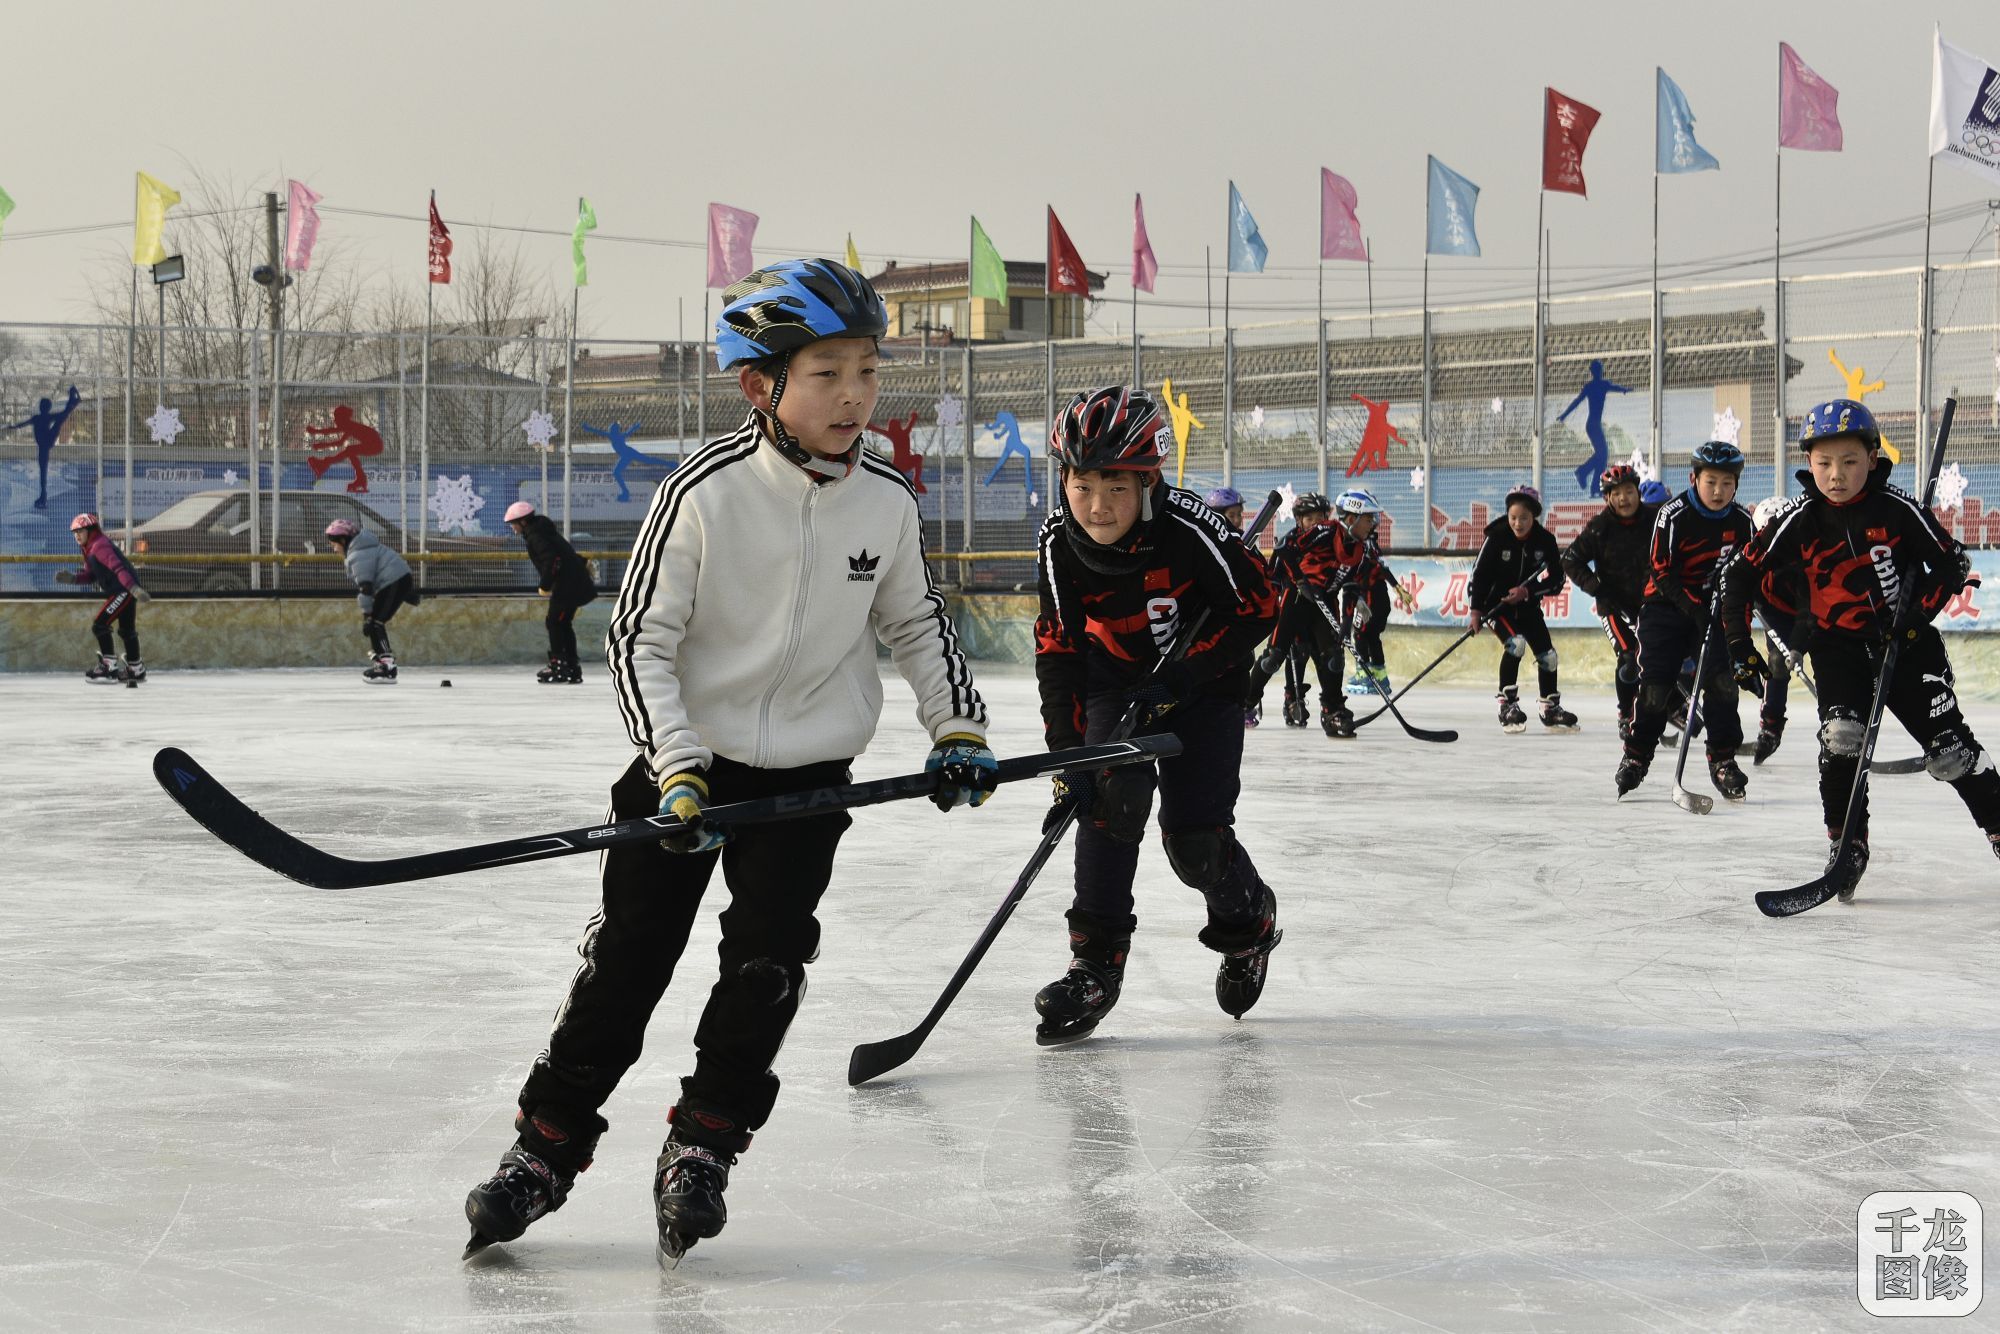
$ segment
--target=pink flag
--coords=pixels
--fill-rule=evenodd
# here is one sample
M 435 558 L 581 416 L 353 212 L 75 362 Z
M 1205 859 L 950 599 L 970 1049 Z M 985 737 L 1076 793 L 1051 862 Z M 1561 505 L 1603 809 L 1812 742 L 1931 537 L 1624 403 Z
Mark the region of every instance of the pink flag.
M 319 227 L 319 218 L 315 208 L 323 197 L 298 180 L 288 180 L 287 226 L 284 259 L 285 267 L 292 272 L 307 270 Z
M 1140 195 L 1135 194 L 1135 229 L 1132 246 L 1133 258 L 1131 283 L 1135 289 L 1153 294 L 1159 266 L 1150 242 L 1143 212 L 1143 203 Z
M 1321 259 L 1368 261 L 1369 257 L 1356 212 L 1358 197 L 1352 185 L 1343 177 L 1322 168 Z
M 759 221 L 758 215 L 722 204 L 710 203 L 708 217 L 707 265 L 707 287 L 725 288 L 754 269 L 751 251 L 754 233 Z
M 1839 151 L 1843 146 L 1843 134 L 1837 113 L 1838 92 L 1806 65 L 1789 45 L 1780 42 L 1780 146 L 1806 150 Z

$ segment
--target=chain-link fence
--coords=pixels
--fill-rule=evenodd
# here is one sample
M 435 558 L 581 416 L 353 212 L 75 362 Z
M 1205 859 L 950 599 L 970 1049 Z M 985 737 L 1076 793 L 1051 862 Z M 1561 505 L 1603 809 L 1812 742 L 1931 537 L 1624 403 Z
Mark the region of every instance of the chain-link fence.
M 1769 280 L 1663 290 L 1579 297 L 1517 302 L 1047 343 L 886 345 L 869 444 L 912 480 L 943 582 L 987 589 L 1030 586 L 1035 535 L 1054 498 L 1045 445 L 1051 410 L 1080 388 L 1137 381 L 1166 399 L 1179 444 L 1171 475 L 1197 491 L 1232 484 L 1255 504 L 1265 492 L 1370 487 L 1385 507 L 1393 551 L 1474 549 L 1510 486 L 1538 483 L 1556 536 L 1566 540 L 1599 506 L 1593 481 L 1606 463 L 1630 460 L 1677 488 L 1691 447 L 1718 434 L 1736 439 L 1749 457 L 1744 499 L 1796 489 L 1792 440 L 1809 405 L 1834 396 L 1864 396 L 1902 457 L 1901 480 L 1915 490 L 1942 400 L 1958 396 L 1946 521 L 1970 544 L 2000 547 L 2000 261 L 1787 279 L 1779 302 Z M 526 588 L 533 576 L 500 515 L 520 499 L 555 517 L 614 584 L 655 489 L 699 443 L 734 427 L 747 408 L 700 343 L 567 339 L 527 321 L 515 329 L 286 334 L 276 347 L 269 330 L 0 324 L 0 529 L 0 591 L 52 589 L 73 513 L 96 510 L 160 593 L 344 590 L 321 533 L 333 518 L 350 517 L 421 561 L 427 589 Z

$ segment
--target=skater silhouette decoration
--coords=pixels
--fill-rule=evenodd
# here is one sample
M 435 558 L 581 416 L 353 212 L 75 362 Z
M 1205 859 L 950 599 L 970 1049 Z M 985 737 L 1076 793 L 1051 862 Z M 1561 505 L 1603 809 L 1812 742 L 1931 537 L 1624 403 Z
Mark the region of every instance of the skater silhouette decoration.
M 994 421 L 981 427 L 982 431 L 997 435 L 1003 442 L 1002 453 L 983 484 L 990 487 L 998 479 L 1010 459 L 1017 456 L 1022 460 L 1024 491 L 1033 496 L 1032 453 L 1022 436 L 1021 427 L 1015 414 L 1009 410 L 1000 410 L 994 414 Z
M 1868 396 L 1885 388 L 1885 381 L 1879 378 L 1870 383 L 1866 381 L 1866 368 L 1858 365 L 1850 369 L 1840 358 L 1835 348 L 1829 346 L 1828 359 L 1845 384 L 1844 396 L 1859 403 Z M 1880 444 L 1881 452 L 1894 464 L 1901 464 L 1902 455 L 1885 437 Z
M 1604 406 L 1609 393 L 1629 393 L 1631 388 L 1611 382 L 1605 374 L 1601 359 L 1590 362 L 1590 378 L 1556 420 L 1564 422 L 1579 405 L 1587 405 L 1585 433 L 1593 448 L 1592 454 L 1575 472 L 1578 487 L 1587 495 L 1600 495 L 1600 478 L 1609 458 L 1608 443 L 1603 424 Z
M 578 426 L 587 433 L 606 440 L 611 446 L 617 461 L 612 468 L 612 477 L 618 488 L 618 500 L 622 502 L 632 499 L 624 475 L 626 468 L 632 464 L 671 469 L 672 463 L 645 454 L 628 443 L 630 434 L 639 430 L 642 423 L 636 421 L 627 426 L 614 421 L 609 427 L 598 427 L 586 422 L 579 422 Z
M 899 420 L 892 417 L 884 424 L 869 423 L 865 429 L 889 441 L 892 451 L 892 465 L 907 478 L 917 494 L 927 494 L 927 489 L 922 482 L 923 456 L 912 449 L 911 436 L 919 420 L 919 413 L 913 408 L 907 419 Z
M 1206 424 L 1196 417 L 1189 407 L 1189 396 L 1184 390 L 1176 397 L 1171 379 L 1167 378 L 1163 382 L 1162 395 L 1169 412 L 1172 430 L 1176 445 L 1176 486 L 1181 485 L 1184 476 L 1187 447 L 1192 429 L 1206 429 Z
M 1388 448 L 1391 440 L 1399 444 L 1408 443 L 1388 420 L 1391 404 L 1387 401 L 1376 402 L 1357 393 L 1353 393 L 1350 398 L 1367 406 L 1368 414 L 1361 441 L 1345 470 L 1345 475 L 1351 477 L 1360 475 L 1371 468 L 1385 468 L 1389 467 Z
M 60 435 L 67 420 L 80 401 L 79 390 L 73 385 L 69 388 L 64 408 L 55 411 L 50 398 L 40 398 L 37 412 L 28 418 L 0 429 L 0 431 L 11 431 L 27 427 L 32 429 L 36 446 L 39 481 L 38 498 L 33 503 L 34 508 L 45 509 L 47 505 L 47 475 L 49 456 Z
M 382 454 L 384 447 L 382 437 L 375 429 L 356 420 L 351 406 L 343 404 L 333 408 L 333 424 L 326 426 L 309 426 L 305 427 L 306 447 L 310 450 L 328 450 L 332 452 L 314 454 L 306 460 L 316 481 L 336 463 L 346 461 L 353 467 L 354 477 L 345 488 L 349 493 L 366 494 L 370 488 L 360 459 Z

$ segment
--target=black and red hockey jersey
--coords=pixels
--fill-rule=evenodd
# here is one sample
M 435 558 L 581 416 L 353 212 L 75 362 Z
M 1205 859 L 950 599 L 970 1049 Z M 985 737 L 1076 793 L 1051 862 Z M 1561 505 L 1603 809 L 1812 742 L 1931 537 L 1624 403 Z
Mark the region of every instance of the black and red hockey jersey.
M 1153 495 L 1154 514 L 1116 547 L 1102 547 L 1071 527 L 1064 509 L 1056 508 L 1040 532 L 1038 567 L 1040 612 L 1036 625 L 1036 670 L 1047 742 L 1053 750 L 1083 744 L 1085 699 L 1092 695 L 1121 691 L 1137 684 L 1172 645 L 1182 624 L 1207 608 L 1208 620 L 1182 661 L 1196 690 L 1240 697 L 1246 685 L 1249 664 L 1276 617 L 1277 596 L 1261 556 L 1193 493 L 1160 485 Z
M 1560 558 L 1563 570 L 1582 592 L 1603 603 L 1610 610 L 1636 617 L 1651 575 L 1650 550 L 1658 504 L 1641 504 L 1630 519 L 1624 519 L 1608 506 L 1590 520 Z
M 1645 602 L 1666 604 L 1699 620 L 1707 616 L 1712 580 L 1750 540 L 1754 529 L 1749 511 L 1733 501 L 1721 511 L 1709 511 L 1700 505 L 1691 488 L 1661 504 L 1653 529 L 1649 555 L 1650 575 L 1645 590 Z
M 1532 605 L 1539 607 L 1539 600 L 1560 591 L 1566 579 L 1561 568 L 1559 548 L 1552 534 L 1537 519 L 1525 539 L 1516 537 L 1504 515 L 1491 521 L 1483 532 L 1485 538 L 1472 572 L 1468 593 L 1473 607 L 1483 612 L 1495 605 L 1507 591 L 1526 583 L 1530 589 Z

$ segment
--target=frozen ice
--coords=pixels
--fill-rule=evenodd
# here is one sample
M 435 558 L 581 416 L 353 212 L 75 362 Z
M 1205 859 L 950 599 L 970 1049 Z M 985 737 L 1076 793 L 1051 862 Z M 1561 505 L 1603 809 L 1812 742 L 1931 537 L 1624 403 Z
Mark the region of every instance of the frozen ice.
M 1864 1195 L 1888 1188 L 1962 1190 L 2000 1202 L 1998 867 L 1953 794 L 1922 775 L 1878 778 L 1873 863 L 1856 904 L 1766 921 L 1750 895 L 1814 875 L 1823 858 L 1808 700 L 1745 803 L 1696 818 L 1669 804 L 1670 752 L 1624 804 L 1611 800 L 1616 743 L 1607 695 L 1573 691 L 1581 734 L 1501 736 L 1487 693 L 1422 687 L 1404 701 L 1412 722 L 1462 729 L 1454 746 L 1415 743 L 1385 718 L 1346 743 L 1269 722 L 1249 736 L 1239 831 L 1277 891 L 1285 933 L 1262 1005 L 1235 1023 L 1215 1007 L 1198 903 L 1150 841 L 1141 863 L 1140 927 L 1123 1001 L 1092 1041 L 1037 1049 L 1030 995 L 1063 968 L 1067 853 L 1059 854 L 924 1050 L 876 1086 L 844 1085 L 850 1047 L 907 1030 L 923 1015 L 1032 850 L 1047 789 L 1020 784 L 979 810 L 942 814 L 918 801 L 859 813 L 823 907 L 824 949 L 780 1065 L 786 1092 L 731 1181 L 729 1229 L 667 1274 L 655 1264 L 648 1177 L 711 975 L 720 883 L 637 1065 L 606 1110 L 614 1126 L 568 1204 L 517 1241 L 462 1265 L 462 1198 L 511 1140 L 512 1099 L 568 982 L 597 892 L 592 858 L 339 894 L 292 885 L 217 843 L 157 791 L 147 765 L 158 745 L 181 744 L 267 817 L 335 852 L 371 858 L 592 822 L 628 753 L 601 669 L 582 689 L 538 687 L 525 669 L 406 667 L 393 689 L 342 671 L 156 673 L 141 690 L 92 688 L 75 677 L 0 675 L 0 778 L 7 793 L 0 945 L 5 1097 L 0 1099 L 0 1326 L 10 1330 L 1744 1330 L 1857 1328 L 1852 1220 Z M 1039 748 L 1031 679 L 1020 668 L 982 667 L 1002 754 Z M 882 733 L 859 774 L 916 769 L 927 749 L 895 680 Z M 2000 738 L 2000 709 L 1972 705 L 1973 725 Z

